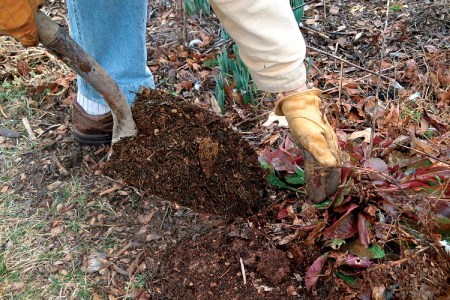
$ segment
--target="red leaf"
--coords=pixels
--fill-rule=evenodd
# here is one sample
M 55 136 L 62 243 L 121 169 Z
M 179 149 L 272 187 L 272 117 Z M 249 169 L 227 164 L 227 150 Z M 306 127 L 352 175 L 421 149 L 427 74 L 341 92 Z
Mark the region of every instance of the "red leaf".
M 289 214 L 287 208 L 283 208 L 285 209 L 280 210 L 277 215 L 277 219 L 282 219 L 286 218 Z
M 447 218 L 450 218 L 450 203 L 448 199 L 437 199 L 431 202 L 433 204 L 434 210 L 435 212 L 440 215 Z
M 363 268 L 367 268 L 369 267 L 374 263 L 370 261 L 362 259 L 357 256 L 351 255 L 353 254 L 348 254 L 346 262 L 347 265 L 352 267 Z
M 336 204 L 337 202 L 335 203 L 336 205 L 333 208 L 333 212 L 342 213 L 346 212 L 350 206 L 351 205 L 350 200 L 351 202 L 351 195 L 347 195 L 343 200 L 344 201 L 338 201 L 341 203 L 338 205 Z
M 438 162 L 428 167 L 418 169 L 414 175 L 412 176 L 416 179 L 431 180 L 436 179 L 436 177 L 440 177 L 443 180 L 450 177 L 450 167 L 447 165 L 443 163 Z
M 294 173 L 295 172 L 294 167 L 295 158 L 288 152 L 281 147 L 279 147 L 276 151 L 271 154 L 271 158 L 270 160 L 273 167 L 276 171 L 286 171 L 290 173 Z
M 400 184 L 401 188 L 405 189 L 409 189 L 420 188 L 428 187 L 430 186 L 428 182 L 423 180 L 411 180 Z
M 321 256 L 317 258 L 314 262 L 308 269 L 306 273 L 306 277 L 305 280 L 307 289 L 311 289 L 316 284 L 322 269 L 323 269 L 325 263 L 327 258 L 327 255 L 321 255 Z
M 376 158 L 370 158 L 365 161 L 364 162 L 364 167 L 373 169 L 374 170 L 381 172 L 379 173 L 387 174 L 388 172 L 388 167 L 387 165 L 382 159 L 378 158 L 374 157 Z
M 288 150 L 295 147 L 294 143 L 292 141 L 289 137 L 290 136 L 286 136 L 286 138 L 284 142 L 284 149 L 287 149 Z
M 348 178 L 349 178 L 353 175 L 354 171 L 354 168 L 344 167 L 346 166 L 342 167 L 341 180 L 341 182 L 347 182 Z
M 376 171 L 380 172 L 382 174 L 389 174 L 388 167 L 388 166 L 382 159 L 378 158 L 374 157 L 376 158 L 370 158 L 365 161 L 364 161 L 363 165 L 365 168 L 369 168 Z M 369 173 L 368 175 L 370 179 L 376 183 L 384 183 L 386 179 L 382 176 L 378 175 L 375 173 Z
M 353 236 L 357 232 L 356 221 L 356 216 L 349 213 L 359 206 L 355 204 L 352 204 L 347 211 L 341 218 L 328 228 L 324 232 L 324 237 L 328 239 L 336 238 L 345 239 Z
M 301 150 L 298 148 L 295 147 L 285 150 L 295 158 L 295 161 L 303 161 L 303 156 L 302 158 Z
M 358 213 L 358 227 L 359 239 L 362 245 L 364 245 L 367 249 L 369 245 L 369 233 L 367 225 L 367 221 L 364 215 L 360 213 L 359 215 Z
M 401 182 L 403 188 L 403 184 L 410 184 L 414 182 L 422 183 L 425 185 L 429 185 L 427 181 L 436 182 L 439 176 L 440 180 L 444 180 L 450 177 L 450 167 L 445 164 L 440 162 L 436 162 L 430 166 L 422 168 L 416 169 L 416 172 L 413 174 L 402 178 Z

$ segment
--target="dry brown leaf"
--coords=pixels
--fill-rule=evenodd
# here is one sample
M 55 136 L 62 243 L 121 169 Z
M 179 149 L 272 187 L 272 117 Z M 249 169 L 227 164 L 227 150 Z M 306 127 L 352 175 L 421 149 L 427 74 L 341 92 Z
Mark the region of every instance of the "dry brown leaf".
M 285 116 L 279 116 L 277 115 L 273 112 L 271 112 L 268 117 L 268 119 L 261 125 L 264 126 L 269 126 L 273 124 L 274 122 L 278 122 L 278 126 L 288 128 L 289 126 L 287 120 Z
M 154 215 L 155 211 L 151 211 L 150 213 L 143 215 L 139 215 L 138 217 L 138 221 L 143 224 L 148 224 L 152 219 Z
M 64 232 L 64 226 L 62 225 L 55 227 L 51 229 L 51 235 L 53 236 L 57 236 Z
M 338 14 L 340 9 L 338 9 L 340 8 L 334 5 L 331 5 L 330 10 L 329 8 L 329 12 L 333 15 L 337 15 Z
M 180 94 L 182 90 L 189 91 L 192 89 L 192 81 L 183 81 L 179 83 L 174 85 L 176 89 L 176 93 L 179 94 Z
M 19 74 L 25 78 L 27 79 L 31 76 L 29 74 L 31 70 L 27 62 L 22 60 L 17 63 L 17 69 Z
M 96 293 L 94 293 L 93 296 L 93 298 L 91 299 L 96 300 L 103 300 L 103 298 Z
M 361 131 L 356 131 L 350 134 L 350 135 L 348 138 L 348 139 L 353 140 L 359 138 L 363 138 L 365 142 L 370 142 L 371 130 L 372 132 L 371 128 L 367 128 Z
M 202 138 L 199 142 L 199 158 L 200 164 L 204 173 L 205 173 L 206 178 L 210 178 L 212 170 L 218 154 L 219 144 L 218 142 L 213 142 L 210 137 Z
M 450 105 L 450 89 L 449 91 L 438 93 L 439 102 L 438 102 L 437 106 L 440 108 L 444 108 Z
M 217 101 L 217 100 L 214 95 L 211 95 L 209 99 L 210 104 L 213 111 L 217 114 L 221 114 L 222 112 L 222 110 Z
M 200 47 L 204 47 L 208 45 L 209 45 L 209 43 L 213 40 L 214 36 L 215 35 L 212 35 L 208 36 L 205 32 L 201 31 L 203 32 L 200 32 L 200 36 L 202 40 L 202 42 L 200 46 Z
M 243 104 L 243 102 L 242 98 L 236 90 L 235 88 L 235 84 L 234 83 L 231 85 L 224 84 L 224 90 L 227 97 L 228 98 L 232 101 L 233 101 L 241 105 Z
M 429 45 L 425 45 L 424 47 L 429 53 L 433 53 L 437 52 L 437 48 L 435 46 L 428 44 Z
M 432 115 L 427 113 L 425 110 L 423 113 L 424 120 L 425 120 L 435 128 L 441 133 L 444 134 L 449 131 L 448 127 L 449 127 L 448 125 L 438 121 L 435 116 Z M 427 127 L 426 129 L 428 129 Z
M 275 134 L 270 135 L 270 137 L 263 142 L 266 144 L 272 145 L 280 138 L 280 134 L 279 133 L 275 133 Z
M 412 135 L 411 146 L 412 148 L 431 155 L 438 155 L 439 153 L 426 141 L 418 139 L 413 136 Z

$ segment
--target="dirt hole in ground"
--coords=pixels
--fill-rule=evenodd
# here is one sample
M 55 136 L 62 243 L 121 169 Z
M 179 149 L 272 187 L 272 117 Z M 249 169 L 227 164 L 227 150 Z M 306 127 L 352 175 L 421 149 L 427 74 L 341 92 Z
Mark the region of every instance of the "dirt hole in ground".
M 228 217 L 248 215 L 255 213 L 263 202 L 262 198 L 265 188 L 264 175 L 255 152 L 239 133 L 235 132 L 226 121 L 219 116 L 199 106 L 189 103 L 162 91 L 146 90 L 139 95 L 132 109 L 134 119 L 138 128 L 138 136 L 124 139 L 114 145 L 114 152 L 106 166 L 106 173 L 115 178 L 120 178 L 126 183 L 145 192 L 183 205 L 198 211 L 217 214 Z

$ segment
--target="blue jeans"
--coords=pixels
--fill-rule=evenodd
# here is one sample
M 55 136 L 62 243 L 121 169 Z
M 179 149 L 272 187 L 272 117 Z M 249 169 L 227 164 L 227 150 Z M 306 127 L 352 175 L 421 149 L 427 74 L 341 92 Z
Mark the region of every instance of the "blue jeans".
M 146 64 L 147 60 L 146 39 L 147 1 L 143 0 L 126 1 L 120 0 L 67 0 L 68 13 L 69 17 L 71 34 L 75 41 L 95 59 L 111 76 L 118 84 L 126 96 L 129 103 L 133 102 L 137 92 L 142 85 L 151 88 L 155 87 L 152 75 Z M 78 92 L 88 99 L 104 105 L 106 104 L 102 97 L 87 83 L 78 76 Z

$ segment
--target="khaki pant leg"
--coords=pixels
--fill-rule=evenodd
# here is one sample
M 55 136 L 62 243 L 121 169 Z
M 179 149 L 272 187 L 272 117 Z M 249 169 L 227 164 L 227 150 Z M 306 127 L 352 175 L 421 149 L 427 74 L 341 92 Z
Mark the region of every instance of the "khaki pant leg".
M 289 0 L 210 0 L 211 5 L 222 24 L 238 46 L 241 58 L 248 67 L 254 81 L 259 89 L 268 92 L 284 92 L 296 89 L 306 82 L 306 72 L 303 62 L 306 50 L 304 41 L 290 6 Z

